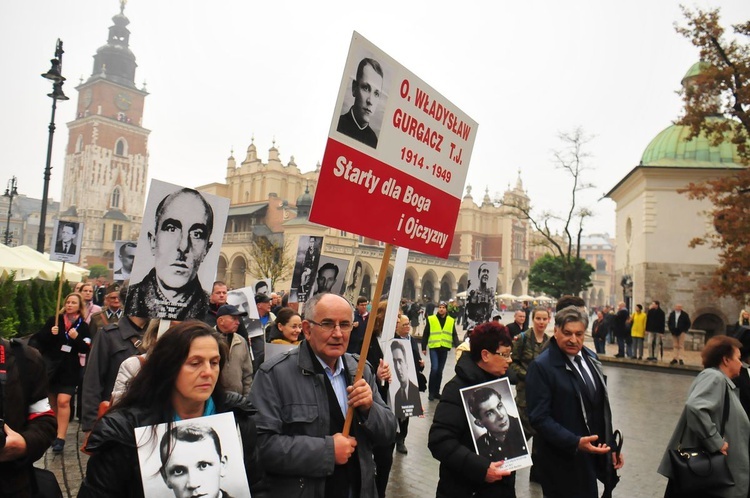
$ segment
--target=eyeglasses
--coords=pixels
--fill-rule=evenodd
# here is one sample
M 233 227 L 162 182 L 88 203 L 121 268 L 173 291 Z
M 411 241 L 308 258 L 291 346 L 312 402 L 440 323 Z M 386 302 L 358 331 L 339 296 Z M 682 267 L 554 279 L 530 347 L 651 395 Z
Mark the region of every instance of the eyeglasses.
M 408 322 L 404 323 L 399 324 L 403 327 L 409 327 L 410 325 L 410 323 Z
M 504 353 L 488 351 L 494 355 L 498 355 L 502 357 L 507 360 L 510 360 L 512 357 L 512 352 Z
M 321 328 L 326 332 L 331 333 L 337 326 L 343 332 L 350 332 L 353 328 L 352 322 L 345 321 L 336 323 L 332 320 L 324 320 L 319 323 L 312 320 L 308 319 L 308 322 Z

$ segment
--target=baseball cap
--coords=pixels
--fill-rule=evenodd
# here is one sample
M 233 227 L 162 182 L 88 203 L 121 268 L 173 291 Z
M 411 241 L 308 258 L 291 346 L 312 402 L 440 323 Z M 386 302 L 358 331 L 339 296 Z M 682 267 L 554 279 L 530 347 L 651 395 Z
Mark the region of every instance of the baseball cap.
M 271 302 L 271 298 L 268 295 L 259 293 L 255 295 L 255 300 L 256 304 L 264 303 L 268 303 Z
M 228 315 L 233 316 L 246 316 L 249 314 L 246 312 L 240 311 L 236 306 L 228 304 L 220 306 L 217 312 L 217 318 Z

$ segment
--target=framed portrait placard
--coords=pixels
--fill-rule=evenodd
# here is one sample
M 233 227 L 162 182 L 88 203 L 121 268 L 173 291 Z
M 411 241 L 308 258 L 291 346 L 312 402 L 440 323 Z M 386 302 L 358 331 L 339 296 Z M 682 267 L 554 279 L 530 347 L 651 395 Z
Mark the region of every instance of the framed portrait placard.
M 76 222 L 60 220 L 55 220 L 50 250 L 50 261 L 66 262 L 77 264 L 80 260 L 82 235 L 83 235 L 84 224 L 80 222 Z
M 166 423 L 135 428 L 135 437 L 143 486 L 144 496 L 151 498 L 171 498 L 193 495 L 197 488 L 202 496 L 214 496 L 251 497 L 244 465 L 242 449 L 233 412 L 214 415 L 178 421 L 171 424 L 171 429 Z
M 515 470 L 531 466 L 532 462 L 530 452 L 520 420 L 518 410 L 511 389 L 509 379 L 501 378 L 492 381 L 461 389 L 460 392 L 468 424 L 471 431 L 476 453 L 486 457 L 493 461 L 505 460 L 502 469 Z

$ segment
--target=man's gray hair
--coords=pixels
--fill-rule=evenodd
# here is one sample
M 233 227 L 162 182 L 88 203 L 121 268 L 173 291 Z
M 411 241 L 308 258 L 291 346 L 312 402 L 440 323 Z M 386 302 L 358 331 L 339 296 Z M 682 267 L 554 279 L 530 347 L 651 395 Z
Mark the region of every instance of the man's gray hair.
M 583 323 L 584 327 L 587 328 L 589 320 L 586 313 L 578 307 L 574 306 L 568 306 L 558 311 L 555 315 L 555 327 L 562 329 L 567 324 L 577 322 Z
M 314 316 L 314 312 L 315 308 L 323 296 L 330 294 L 337 295 L 333 293 L 327 292 L 323 292 L 315 295 L 309 299 L 304 303 L 302 315 L 303 319 L 310 319 Z M 350 302 L 349 304 L 352 314 L 351 320 L 353 320 L 354 314 L 353 316 L 354 310 Z M 346 300 L 342 296 L 342 299 Z

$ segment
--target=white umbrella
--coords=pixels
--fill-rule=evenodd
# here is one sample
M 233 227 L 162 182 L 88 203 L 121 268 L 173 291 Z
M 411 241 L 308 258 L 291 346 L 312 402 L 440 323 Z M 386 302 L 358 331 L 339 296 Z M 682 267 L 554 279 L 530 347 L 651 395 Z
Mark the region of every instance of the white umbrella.
M 534 297 L 527 294 L 519 296 L 516 299 L 520 301 L 532 301 L 535 299 Z
M 505 300 L 515 300 L 518 298 L 514 295 L 506 293 L 503 294 L 497 295 L 496 294 L 496 298 L 502 299 Z

